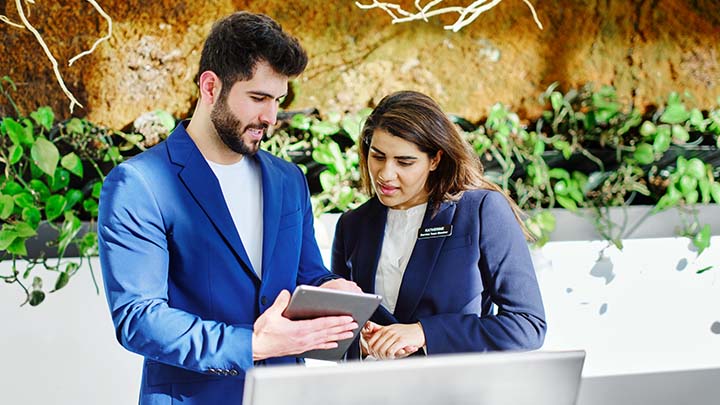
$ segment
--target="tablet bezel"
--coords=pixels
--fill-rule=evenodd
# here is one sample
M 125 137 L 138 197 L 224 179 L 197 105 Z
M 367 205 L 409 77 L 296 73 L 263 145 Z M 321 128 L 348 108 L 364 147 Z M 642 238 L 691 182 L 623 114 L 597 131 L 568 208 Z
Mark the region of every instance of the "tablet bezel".
M 283 313 L 284 318 L 295 320 L 313 319 L 319 317 L 345 315 L 351 316 L 358 323 L 358 328 L 354 330 L 352 338 L 338 341 L 338 347 L 332 349 L 312 350 L 295 356 L 315 359 L 336 361 L 341 359 L 351 344 L 356 338 L 363 326 L 372 315 L 380 304 L 382 297 L 376 294 L 362 293 L 356 293 L 306 285 L 300 285 L 294 291 L 287 307 Z

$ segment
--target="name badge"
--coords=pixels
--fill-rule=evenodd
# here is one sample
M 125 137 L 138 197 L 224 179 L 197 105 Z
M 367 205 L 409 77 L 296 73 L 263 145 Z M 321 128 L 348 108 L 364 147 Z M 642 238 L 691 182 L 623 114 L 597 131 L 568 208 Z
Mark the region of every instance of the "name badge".
M 418 239 L 425 239 L 442 237 L 446 237 L 452 235 L 452 226 L 450 223 L 449 225 L 429 227 L 425 228 L 419 230 L 418 235 Z

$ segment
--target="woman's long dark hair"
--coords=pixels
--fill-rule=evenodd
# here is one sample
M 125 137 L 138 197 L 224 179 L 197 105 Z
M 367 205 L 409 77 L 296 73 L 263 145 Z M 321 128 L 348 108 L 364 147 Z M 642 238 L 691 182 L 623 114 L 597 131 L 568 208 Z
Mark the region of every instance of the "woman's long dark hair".
M 371 141 L 375 130 L 380 129 L 414 144 L 431 158 L 437 156 L 438 152 L 443 151 L 437 169 L 430 172 L 426 184 L 430 201 L 434 203 L 434 210 L 444 201 L 458 201 L 465 190 L 484 189 L 500 192 L 508 201 L 519 224 L 528 239 L 533 239 L 522 221 L 523 214 L 519 207 L 500 187 L 483 177 L 483 167 L 477 155 L 468 142 L 462 138 L 456 127 L 433 99 L 421 93 L 413 91 L 400 91 L 384 97 L 366 120 L 361 133 L 360 142 L 360 166 L 363 185 L 366 192 L 372 195 L 374 191 L 370 177 L 367 163 Z

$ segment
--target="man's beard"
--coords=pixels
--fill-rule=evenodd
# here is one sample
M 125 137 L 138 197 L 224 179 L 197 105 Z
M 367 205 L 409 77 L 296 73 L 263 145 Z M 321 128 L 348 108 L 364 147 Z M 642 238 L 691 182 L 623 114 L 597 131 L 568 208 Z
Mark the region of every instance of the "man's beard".
M 243 139 L 243 135 L 248 128 L 267 130 L 267 124 L 257 123 L 244 126 L 242 122 L 228 109 L 226 97 L 221 97 L 211 111 L 211 121 L 219 137 L 226 146 L 233 151 L 239 154 L 253 156 L 259 149 L 260 145 L 260 141 L 253 141 L 249 144 Z

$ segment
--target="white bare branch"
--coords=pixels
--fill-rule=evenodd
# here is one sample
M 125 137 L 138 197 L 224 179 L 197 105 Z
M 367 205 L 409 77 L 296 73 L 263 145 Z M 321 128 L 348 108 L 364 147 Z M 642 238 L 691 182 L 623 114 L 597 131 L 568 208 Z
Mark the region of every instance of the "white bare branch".
M 405 10 L 398 4 L 373 0 L 372 4 L 363 4 L 356 1 L 356 6 L 361 9 L 365 10 L 377 8 L 386 12 L 392 19 L 393 24 L 419 20 L 428 21 L 428 18 L 443 14 L 458 13 L 458 18 L 454 23 L 443 28 L 456 32 L 475 21 L 480 15 L 498 5 L 503 0 L 478 0 L 465 7 L 457 6 L 451 6 L 434 9 L 443 0 L 432 0 L 422 7 L 420 0 L 415 0 L 415 7 L 418 12 L 410 12 Z M 522 1 L 530 8 L 534 21 L 539 28 L 544 29 L 532 4 L 529 0 Z
M 62 90 L 71 102 L 69 107 L 71 114 L 75 105 L 83 107 L 67 88 L 58 67 L 57 59 L 53 56 L 39 32 L 33 27 L 27 19 L 20 0 L 15 0 L 16 6 L 21 20 L 25 28 L 29 30 L 40 44 L 49 60 L 50 60 L 57 80 Z M 33 0 L 25 0 L 29 2 L 33 4 Z
M 71 66 L 74 62 L 82 57 L 90 54 L 95 51 L 98 45 L 104 41 L 109 40 L 112 35 L 112 20 L 110 16 L 105 12 L 95 0 L 87 0 L 98 12 L 108 23 L 108 34 L 98 39 L 89 50 L 84 51 L 75 56 L 69 60 L 69 66 Z
M 57 60 L 52 54 L 44 40 L 37 30 L 28 20 L 26 16 L 30 14 L 30 9 L 29 4 L 35 4 L 35 0 L 19 0 L 15 0 L 15 4 L 22 24 L 16 23 L 12 21 L 5 15 L 0 15 L 0 21 L 16 28 L 25 29 L 29 30 L 35 37 L 50 61 L 57 81 L 64 93 L 70 101 L 69 109 L 72 114 L 75 106 L 83 107 L 68 89 L 59 70 L 59 65 Z M 95 0 L 87 0 L 94 8 L 108 23 L 108 31 L 106 35 L 98 39 L 89 50 L 83 51 L 69 60 L 69 67 L 78 59 L 94 52 L 99 44 L 110 39 L 112 32 L 112 19 Z M 23 8 L 23 1 L 27 7 L 27 13 Z

